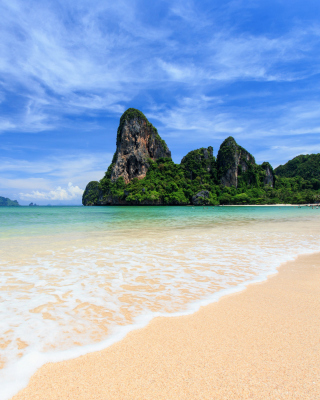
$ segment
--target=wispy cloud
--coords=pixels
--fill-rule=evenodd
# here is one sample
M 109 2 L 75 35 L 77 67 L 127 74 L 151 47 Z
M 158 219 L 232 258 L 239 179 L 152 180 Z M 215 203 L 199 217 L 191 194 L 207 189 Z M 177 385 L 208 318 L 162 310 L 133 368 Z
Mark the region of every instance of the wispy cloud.
M 174 136 L 178 137 L 183 136 L 185 140 L 196 141 L 201 137 L 203 138 L 208 137 L 223 138 L 227 135 L 238 135 L 244 139 L 260 137 L 301 135 L 308 134 L 320 134 L 320 114 L 318 102 L 299 101 L 289 102 L 282 106 L 266 105 L 254 105 L 254 112 L 251 109 L 245 110 L 237 104 L 232 106 L 224 107 L 227 100 L 223 96 L 217 97 L 198 96 L 194 98 L 181 98 L 175 107 L 168 108 L 155 106 L 151 111 L 150 116 L 161 123 L 164 131 L 170 132 L 170 136 Z
M 139 2 L 122 0 L 116 3 L 82 1 L 77 4 L 67 1 L 63 3 L 8 0 L 1 3 L 0 12 L 4 17 L 1 24 L 0 65 L 4 91 L 19 93 L 25 100 L 18 112 L 10 113 L 0 126 L 0 131 L 15 130 L 34 132 L 53 129 L 62 124 L 63 117 L 70 114 L 104 110 L 118 115 L 124 111 L 125 106 L 140 92 L 154 88 L 184 83 L 186 91 L 190 86 L 201 85 L 205 95 L 205 88 L 218 82 L 229 82 L 237 80 L 287 81 L 298 80 L 319 72 L 319 62 L 307 63 L 299 69 L 293 67 L 298 60 L 308 60 L 319 43 L 320 33 L 314 26 L 303 29 L 295 28 L 279 36 L 239 33 L 219 24 L 212 12 L 209 17 L 197 3 L 190 1 L 182 2 L 177 0 L 170 3 L 170 12 L 164 13 L 158 24 L 151 24 L 141 11 Z M 183 22 L 181 36 L 178 29 L 172 17 L 179 17 Z M 194 34 L 194 39 L 185 40 L 182 35 L 184 31 Z
M 3 158 L 0 159 L 0 185 L 2 193 L 5 191 L 15 197 L 23 200 L 32 199 L 71 200 L 76 200 L 81 203 L 82 190 L 90 180 L 99 180 L 103 177 L 105 172 L 111 161 L 112 153 L 99 153 L 94 155 L 81 153 L 76 156 L 52 156 L 33 161 L 21 159 Z M 72 180 L 73 184 L 69 184 Z
M 72 186 L 74 185 L 69 181 L 67 188 L 58 187 L 54 190 L 51 190 L 48 192 L 32 191 L 32 193 L 19 193 L 21 199 L 24 200 L 36 199 L 45 200 L 61 201 L 80 200 L 84 191 L 77 186 Z
M 281 164 L 285 163 L 289 160 L 299 155 L 304 154 L 312 154 L 320 152 L 320 144 L 312 144 L 296 143 L 290 146 L 286 145 L 281 145 L 271 146 L 264 149 L 256 154 L 256 160 L 261 163 L 266 160 L 267 160 L 272 164 L 274 168 Z
M 280 161 L 297 151 L 318 150 L 316 139 L 320 132 L 319 91 L 320 54 L 318 50 L 320 42 L 320 25 L 315 12 L 313 17 L 306 7 L 282 3 L 283 16 L 278 16 L 271 5 L 255 1 L 236 0 L 214 1 L 177 0 L 154 2 L 143 0 L 94 1 L 52 0 L 3 0 L 0 4 L 1 21 L 0 28 L 0 119 L 1 149 L 9 156 L 0 158 L 0 187 L 17 196 L 21 193 L 47 196 L 60 188 L 68 193 L 68 184 L 72 181 L 72 187 L 84 188 L 87 182 L 101 178 L 111 159 L 118 118 L 127 107 L 138 107 L 154 122 L 174 153 L 182 154 L 200 144 L 218 146 L 226 136 L 232 135 L 242 144 L 252 146 L 251 151 L 259 157 L 276 155 Z M 295 143 L 293 153 L 287 151 L 295 137 L 305 143 Z M 270 16 L 264 19 L 264 12 L 269 7 Z M 309 12 L 305 19 L 300 15 Z M 267 149 L 260 148 L 262 141 Z

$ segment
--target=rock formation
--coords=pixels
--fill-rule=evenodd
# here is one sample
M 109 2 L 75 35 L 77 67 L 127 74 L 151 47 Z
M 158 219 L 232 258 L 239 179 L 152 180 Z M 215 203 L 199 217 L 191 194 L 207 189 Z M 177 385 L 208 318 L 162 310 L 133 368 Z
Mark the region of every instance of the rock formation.
M 19 203 L 15 200 L 11 200 L 8 198 L 0 196 L 0 206 L 20 206 Z
M 83 194 L 82 205 L 184 205 L 250 204 L 274 203 L 277 199 L 278 193 L 269 189 L 275 187 L 275 174 L 270 164 L 266 162 L 261 165 L 256 164 L 253 156 L 236 142 L 233 137 L 228 137 L 221 145 L 216 159 L 213 154 L 213 147 L 197 149 L 189 152 L 182 160 L 180 164 L 174 163 L 171 158 L 171 153 L 166 144 L 160 137 L 157 131 L 142 113 L 138 110 L 130 108 L 122 115 L 117 133 L 116 150 L 110 166 L 104 176 L 99 182 L 93 181 L 88 184 Z M 311 183 L 316 190 L 320 188 L 320 181 Z
M 272 187 L 273 189 L 275 182 L 275 181 L 273 169 L 271 165 L 267 162 L 265 162 L 261 164 L 261 167 L 265 170 L 266 176 L 263 181 L 264 185 L 268 185 Z
M 114 156 L 111 177 L 111 181 L 115 181 L 122 176 L 126 184 L 134 178 L 143 179 L 146 175 L 150 164 L 149 159 L 154 161 L 163 157 L 171 158 L 171 153 L 166 144 L 160 137 L 157 131 L 142 113 L 138 110 L 130 108 L 121 116 L 117 137 L 117 148 Z
M 116 182 L 121 176 L 126 184 L 135 178 L 142 179 L 145 177 L 150 166 L 150 160 L 155 161 L 161 158 L 171 158 L 171 153 L 164 140 L 162 140 L 156 129 L 139 110 L 130 108 L 121 116 L 117 134 L 116 150 L 111 164 L 108 169 L 106 176 L 112 182 Z M 97 181 L 92 181 L 87 186 L 83 194 L 83 205 L 126 205 L 126 201 L 111 194 L 102 189 Z
M 213 147 L 209 146 L 208 148 L 202 148 L 195 150 L 189 152 L 186 156 L 181 159 L 181 164 L 184 168 L 186 175 L 190 179 L 192 180 L 205 174 L 209 173 L 214 180 L 216 177 L 216 161 L 213 155 Z
M 192 197 L 192 204 L 195 205 L 205 205 L 209 204 L 209 200 L 210 192 L 206 190 L 204 190 L 197 193 L 197 194 Z
M 221 145 L 217 157 L 217 166 L 221 184 L 229 187 L 233 186 L 238 187 L 238 176 L 243 173 L 247 172 L 251 166 L 255 165 L 255 160 L 253 156 L 247 151 L 243 148 L 237 144 L 233 137 L 228 137 Z

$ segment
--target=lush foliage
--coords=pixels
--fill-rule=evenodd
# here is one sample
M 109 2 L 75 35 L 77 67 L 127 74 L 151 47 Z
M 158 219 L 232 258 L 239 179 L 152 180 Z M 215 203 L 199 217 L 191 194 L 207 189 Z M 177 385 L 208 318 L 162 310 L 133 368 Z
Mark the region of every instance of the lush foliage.
M 19 203 L 15 200 L 13 201 L 8 198 L 2 197 L 0 195 L 0 206 L 19 206 Z
M 91 181 L 87 186 L 83 196 L 84 200 L 85 198 L 86 205 L 95 205 L 95 204 L 98 200 L 99 196 L 99 192 L 100 188 L 99 182 L 95 181 Z
M 274 188 L 264 184 L 267 168 L 273 169 L 267 162 L 261 165 L 253 164 L 248 164 L 248 168 L 244 173 L 239 169 L 238 188 L 221 185 L 216 159 L 212 154 L 212 148 L 206 149 L 202 148 L 191 152 L 182 160 L 181 164 L 175 164 L 171 159 L 163 158 L 156 161 L 150 160 L 150 167 L 145 178 L 140 180 L 136 178 L 127 184 L 120 177 L 115 183 L 110 180 L 112 165 L 108 169 L 104 178 L 99 182 L 91 182 L 87 188 L 88 192 L 86 196 L 88 203 L 95 204 L 99 199 L 105 199 L 109 196 L 125 201 L 131 204 L 192 204 L 192 197 L 204 189 L 210 192 L 209 198 L 204 200 L 204 204 L 216 205 L 221 204 L 250 204 L 311 203 L 320 201 L 320 179 L 305 179 L 299 176 L 292 178 L 276 176 Z
M 156 161 L 148 160 L 150 166 L 145 178 L 140 180 L 136 178 L 126 184 L 121 176 L 116 182 L 111 181 L 111 173 L 116 161 L 115 156 L 103 179 L 98 182 L 89 182 L 83 197 L 84 203 L 88 205 L 101 204 L 177 204 L 209 204 L 213 205 L 236 204 L 252 204 L 307 203 L 320 202 L 320 154 L 303 156 L 299 156 L 273 171 L 272 166 L 266 162 L 261 165 L 257 165 L 253 156 L 238 144 L 232 137 L 228 137 L 220 147 L 217 159 L 213 156 L 213 147 L 198 149 L 190 152 L 182 159 L 181 164 L 175 164 L 170 158 L 161 158 Z M 139 110 L 128 109 L 121 118 L 118 132 L 120 136 L 123 125 L 127 119 L 138 118 L 145 120 L 157 134 L 156 130 Z M 237 188 L 233 186 L 229 187 L 230 183 L 221 184 L 221 179 L 230 169 L 234 172 L 237 165 Z M 235 161 L 238 156 L 239 164 Z
M 198 177 L 204 182 L 208 182 L 212 180 L 217 182 L 217 163 L 215 158 L 213 155 L 213 149 L 211 146 L 207 148 L 202 148 L 190 152 L 182 159 L 181 164 L 184 171 L 185 177 L 190 179 L 192 181 Z
M 276 174 L 282 177 L 286 177 L 288 178 L 300 176 L 306 180 L 315 179 L 320 179 L 320 153 L 316 154 L 306 155 L 300 155 L 287 162 L 286 164 L 278 166 L 275 170 Z

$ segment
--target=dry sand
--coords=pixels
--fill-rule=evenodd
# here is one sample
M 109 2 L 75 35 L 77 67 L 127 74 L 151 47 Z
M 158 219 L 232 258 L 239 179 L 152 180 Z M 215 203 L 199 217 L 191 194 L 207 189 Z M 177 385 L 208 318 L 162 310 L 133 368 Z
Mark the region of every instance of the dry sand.
M 15 396 L 13 400 L 57 400 L 158 399 L 296 399 L 320 399 L 320 254 L 301 257 L 281 267 L 280 272 L 265 283 L 251 285 L 244 292 L 224 297 L 218 302 L 205 307 L 193 315 L 182 317 L 154 319 L 146 328 L 132 332 L 123 340 L 105 350 L 60 363 L 46 364 L 32 378 L 28 387 Z

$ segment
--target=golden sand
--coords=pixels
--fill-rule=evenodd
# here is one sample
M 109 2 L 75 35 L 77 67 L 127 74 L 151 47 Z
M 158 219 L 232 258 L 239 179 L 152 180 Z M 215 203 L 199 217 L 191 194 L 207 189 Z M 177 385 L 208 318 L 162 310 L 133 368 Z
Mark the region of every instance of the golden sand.
M 289 262 L 280 268 L 280 272 L 265 283 L 252 285 L 244 292 L 222 298 L 219 302 L 205 307 L 193 315 L 182 317 L 155 319 L 145 328 L 130 333 L 125 339 L 102 351 L 93 353 L 68 361 L 43 366 L 32 378 L 28 386 L 12 399 L 17 400 L 49 400 L 166 399 L 238 399 L 320 399 L 320 254 L 299 257 L 295 262 Z

